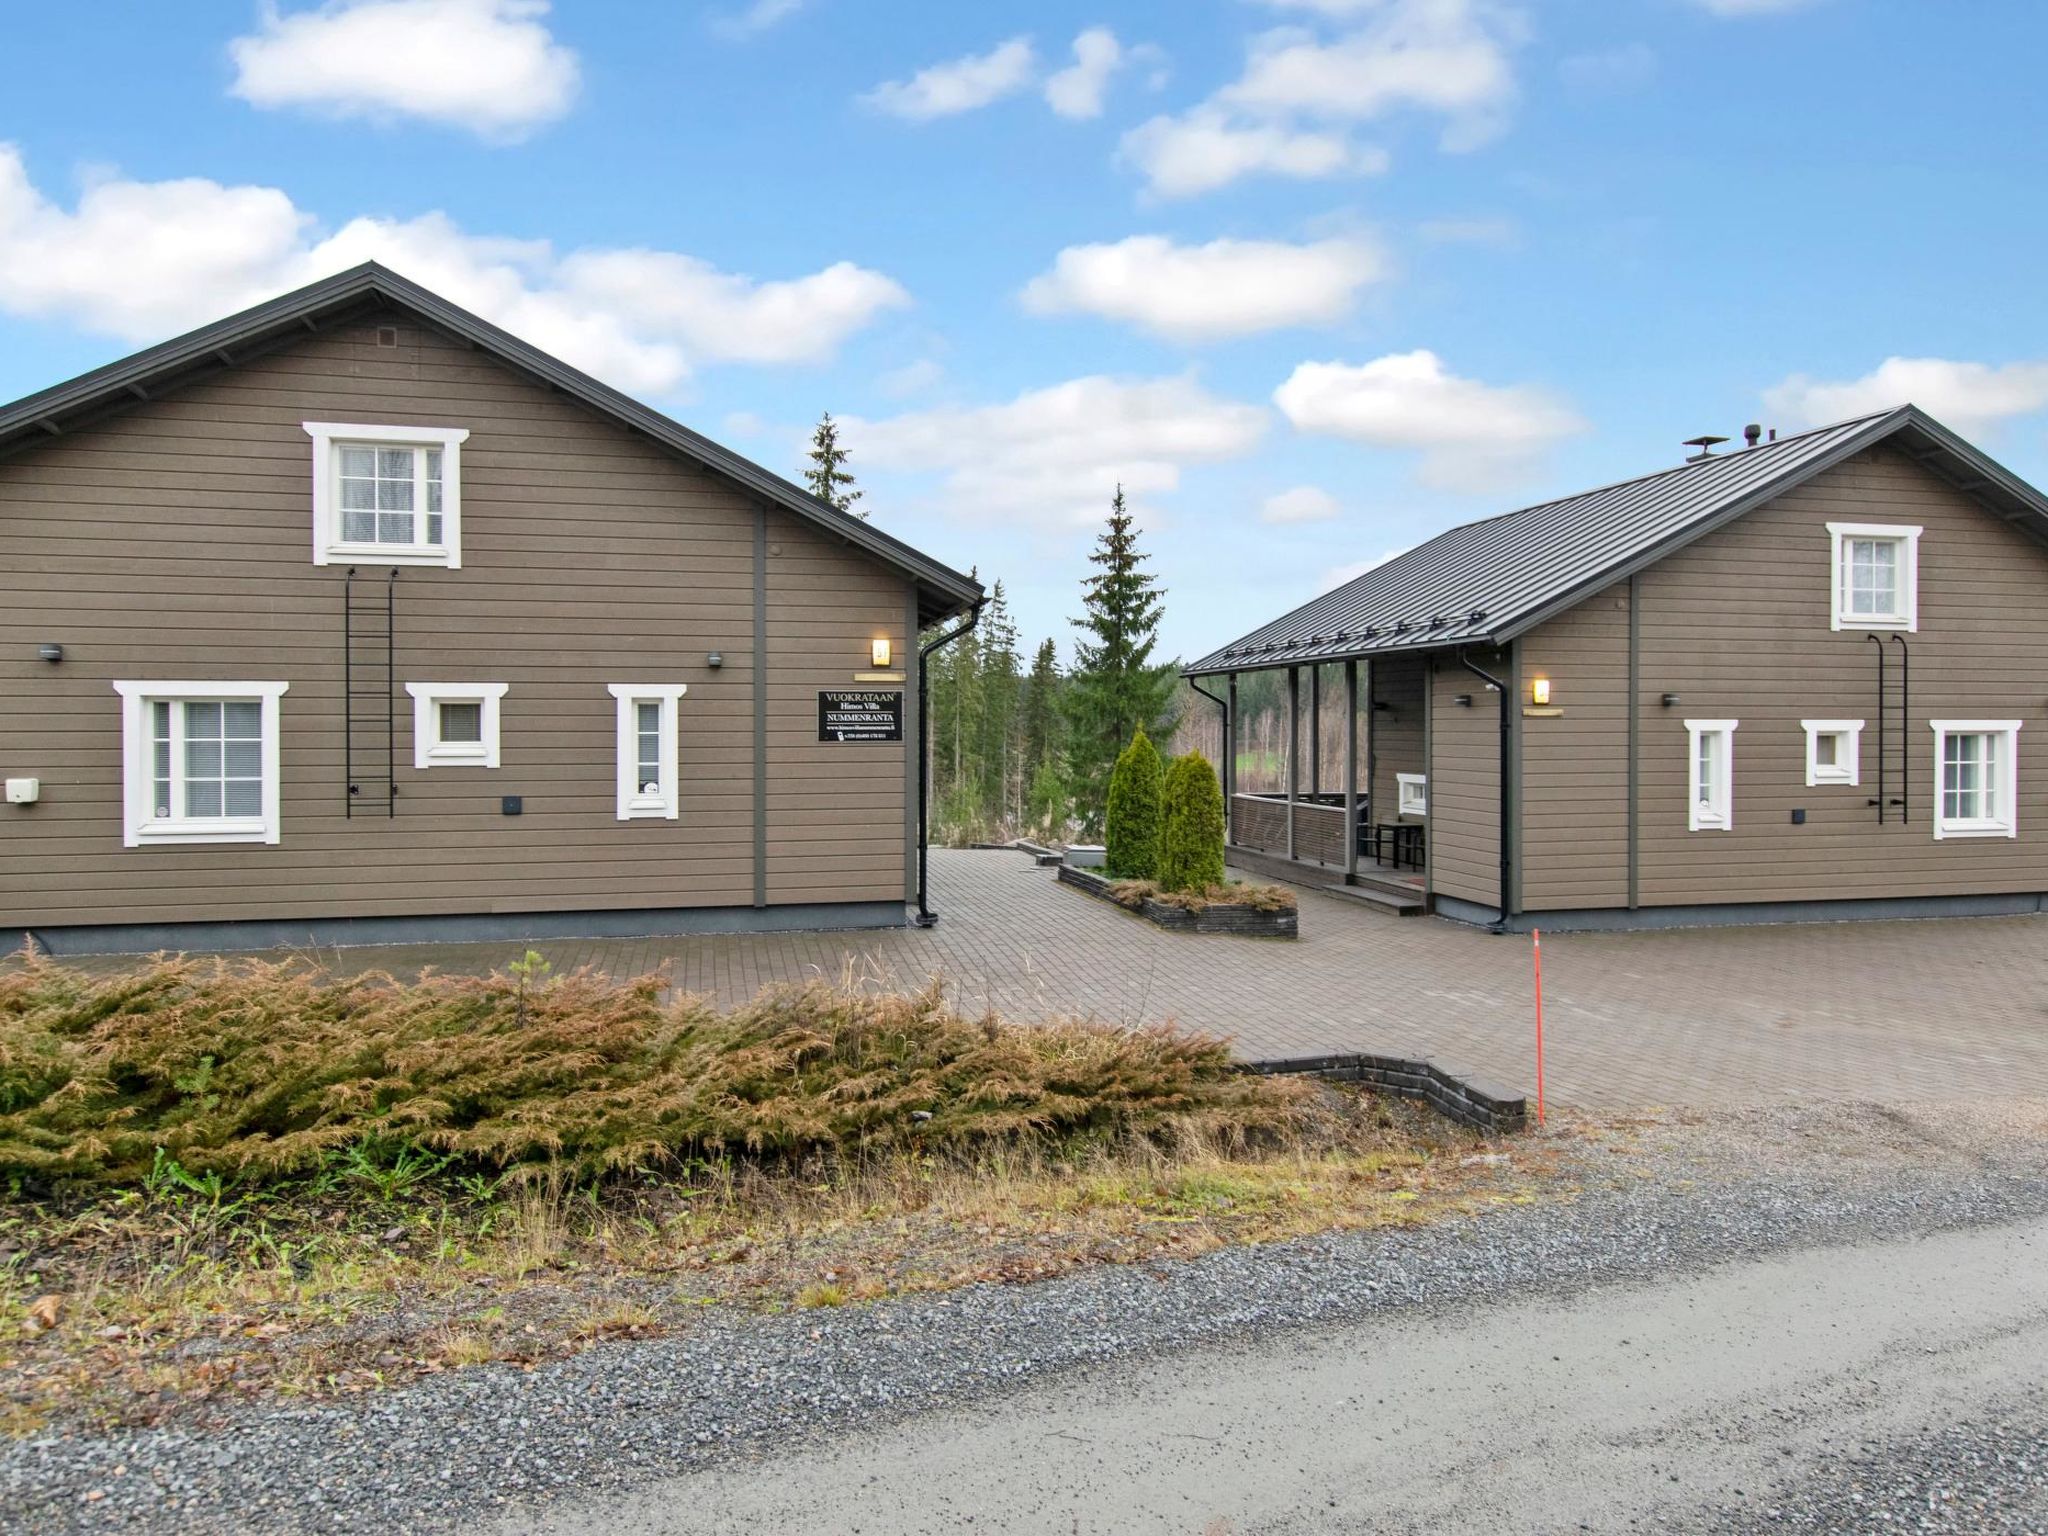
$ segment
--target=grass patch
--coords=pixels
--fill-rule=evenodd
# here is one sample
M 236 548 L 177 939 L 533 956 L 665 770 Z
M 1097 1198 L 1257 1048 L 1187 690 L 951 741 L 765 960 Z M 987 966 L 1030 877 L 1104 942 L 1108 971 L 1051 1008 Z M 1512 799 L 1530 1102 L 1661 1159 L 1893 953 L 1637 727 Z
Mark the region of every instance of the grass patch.
M 1164 890 L 1157 882 L 1146 880 L 1118 880 L 1110 883 L 1109 894 L 1115 902 L 1133 911 L 1141 910 L 1148 900 L 1198 915 L 1212 905 L 1240 905 L 1264 912 L 1295 911 L 1298 905 L 1296 893 L 1284 886 L 1247 882 L 1228 882 L 1194 891 Z
M 175 961 L 96 981 L 35 961 L 0 983 L 0 1433 L 30 1433 L 53 1424 L 202 1422 L 239 1400 L 354 1393 L 449 1369 L 530 1367 L 581 1349 L 690 1329 L 708 1306 L 817 1310 L 969 1284 L 1027 1282 L 1102 1263 L 1142 1263 L 1331 1229 L 1407 1224 L 1530 1198 L 1542 1175 L 1534 1144 L 1480 1160 L 1480 1139 L 1401 1102 L 1232 1070 L 1222 1044 L 1161 1030 L 1013 1026 L 951 1014 L 936 992 L 880 998 L 820 986 L 771 993 L 729 1014 L 663 995 L 657 979 L 616 986 L 595 977 L 336 981 L 306 967 Z

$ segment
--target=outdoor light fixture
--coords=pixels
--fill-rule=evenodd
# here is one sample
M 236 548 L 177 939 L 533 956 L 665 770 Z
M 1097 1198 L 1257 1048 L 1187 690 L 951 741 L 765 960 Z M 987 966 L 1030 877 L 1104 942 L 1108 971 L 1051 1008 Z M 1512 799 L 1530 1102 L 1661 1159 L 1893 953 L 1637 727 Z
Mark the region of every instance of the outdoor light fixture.
M 885 636 L 874 638 L 871 648 L 872 664 L 877 668 L 889 668 L 892 657 L 892 644 L 890 638 Z
M 709 668 L 714 670 L 721 669 L 723 662 L 722 653 L 718 651 L 712 651 L 707 655 L 706 663 Z
M 1456 694 L 1453 699 L 1454 704 L 1461 707 L 1472 707 L 1473 697 L 1470 693 Z
M 1540 707 L 1549 705 L 1551 697 L 1551 688 L 1550 679 L 1543 677 L 1538 677 L 1532 680 L 1532 700 L 1535 705 Z
M 63 648 L 60 644 L 52 643 L 42 643 L 38 649 L 38 655 L 41 660 L 54 664 L 62 661 L 64 653 Z
M 1673 693 L 1664 693 L 1661 697 L 1661 702 L 1664 707 L 1675 707 L 1681 702 L 1679 694 Z

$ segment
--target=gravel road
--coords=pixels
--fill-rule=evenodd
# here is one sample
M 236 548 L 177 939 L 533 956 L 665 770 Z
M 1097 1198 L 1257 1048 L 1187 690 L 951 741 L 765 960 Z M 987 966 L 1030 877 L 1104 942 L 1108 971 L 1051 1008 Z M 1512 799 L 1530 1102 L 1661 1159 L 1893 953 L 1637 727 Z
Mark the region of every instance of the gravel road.
M 351 1403 L 246 1410 L 213 1435 L 166 1431 L 25 1440 L 0 1449 L 0 1509 L 8 1529 L 311 1532 L 833 1530 L 1004 1530 L 1229 1532 L 1446 1529 L 1486 1513 L 1490 1529 L 2048 1530 L 2048 1410 L 2040 1396 L 2048 1333 L 2048 1105 L 2009 1101 L 1992 1109 L 1840 1107 L 1646 1126 L 1572 1153 L 1579 1197 L 1411 1231 L 1332 1237 L 826 1313 L 708 1317 L 685 1337 L 602 1348 L 530 1373 L 481 1368 Z M 1385 1497 L 1403 1467 L 1408 1508 Z

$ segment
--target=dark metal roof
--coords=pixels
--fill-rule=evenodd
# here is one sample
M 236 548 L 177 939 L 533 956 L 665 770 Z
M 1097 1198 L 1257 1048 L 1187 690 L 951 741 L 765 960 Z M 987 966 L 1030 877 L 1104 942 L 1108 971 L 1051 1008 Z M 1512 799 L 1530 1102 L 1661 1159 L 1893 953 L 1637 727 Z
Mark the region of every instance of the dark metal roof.
M 2048 544 L 2048 498 L 1910 404 L 1453 528 L 1182 669 L 1188 675 L 1214 674 L 1462 645 L 1503 643 L 1881 440 L 1896 438 L 1913 459 Z
M 236 364 L 382 303 L 398 304 L 444 332 L 482 349 L 734 482 L 762 500 L 803 517 L 913 579 L 918 585 L 921 622 L 928 624 L 981 602 L 984 590 L 976 580 L 943 565 L 861 519 L 840 511 L 791 483 L 373 261 L 353 268 L 0 408 L 0 457 L 31 442 L 44 441 L 196 378 Z

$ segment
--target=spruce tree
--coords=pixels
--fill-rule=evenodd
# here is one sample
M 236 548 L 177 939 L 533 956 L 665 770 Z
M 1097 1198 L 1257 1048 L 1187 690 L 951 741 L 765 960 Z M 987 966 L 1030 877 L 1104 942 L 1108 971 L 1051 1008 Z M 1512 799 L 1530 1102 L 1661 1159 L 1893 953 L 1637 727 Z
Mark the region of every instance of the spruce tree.
M 1110 773 L 1121 748 L 1135 732 L 1162 728 L 1176 684 L 1174 665 L 1152 663 L 1164 593 L 1143 566 L 1147 558 L 1139 550 L 1133 522 L 1119 485 L 1105 529 L 1089 559 L 1099 570 L 1083 582 L 1083 615 L 1071 622 L 1085 633 L 1076 643 L 1076 664 L 1064 691 L 1069 725 L 1069 768 L 1078 812 L 1090 831 L 1102 827 Z
M 811 494 L 842 512 L 848 512 L 865 519 L 866 511 L 854 511 L 863 493 L 854 487 L 856 478 L 845 466 L 851 453 L 839 444 L 838 427 L 828 412 L 823 414 L 813 436 L 808 456 L 810 467 L 804 472 L 804 481 Z
M 1016 629 L 1011 617 L 1003 584 L 999 579 L 992 588 L 990 600 L 978 627 L 979 693 L 980 717 L 975 735 L 972 766 L 978 816 L 991 833 L 999 833 L 1021 818 L 1022 782 L 1018 770 L 1018 710 L 1020 662 L 1016 647 Z

